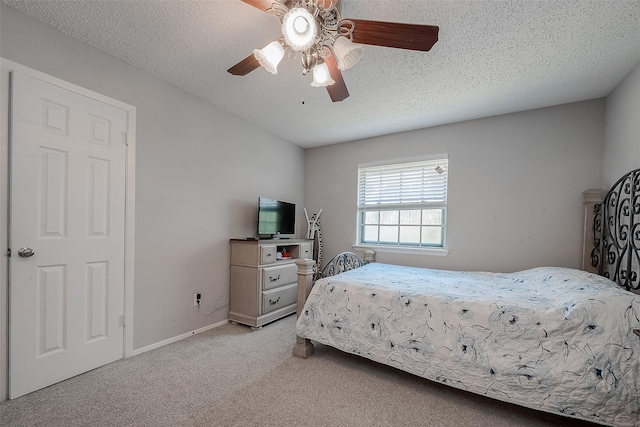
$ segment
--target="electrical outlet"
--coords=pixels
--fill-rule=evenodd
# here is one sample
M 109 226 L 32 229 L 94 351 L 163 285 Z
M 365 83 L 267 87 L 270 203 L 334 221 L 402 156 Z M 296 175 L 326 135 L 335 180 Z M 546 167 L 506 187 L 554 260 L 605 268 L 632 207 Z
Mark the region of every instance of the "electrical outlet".
M 202 297 L 202 295 L 201 293 L 197 293 L 195 294 L 194 295 L 194 306 L 198 306 Z

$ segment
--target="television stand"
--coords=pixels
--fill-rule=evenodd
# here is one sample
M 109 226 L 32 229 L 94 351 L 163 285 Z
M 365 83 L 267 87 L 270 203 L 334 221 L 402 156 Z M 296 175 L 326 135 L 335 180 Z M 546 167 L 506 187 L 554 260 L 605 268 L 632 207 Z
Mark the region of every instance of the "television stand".
M 297 306 L 297 268 L 295 261 L 299 259 L 313 259 L 313 240 L 285 238 L 273 238 L 257 240 L 231 239 L 230 294 L 229 321 L 250 326 L 255 330 L 270 322 L 296 312 Z M 278 253 L 288 253 L 288 257 L 278 259 Z

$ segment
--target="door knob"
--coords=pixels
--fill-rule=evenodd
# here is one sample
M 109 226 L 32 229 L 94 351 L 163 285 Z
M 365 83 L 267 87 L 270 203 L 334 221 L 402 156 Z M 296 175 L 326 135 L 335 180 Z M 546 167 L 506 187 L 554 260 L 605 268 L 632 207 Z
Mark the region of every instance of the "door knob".
M 20 257 L 27 258 L 33 256 L 35 253 L 32 248 L 24 247 L 18 250 L 18 254 Z

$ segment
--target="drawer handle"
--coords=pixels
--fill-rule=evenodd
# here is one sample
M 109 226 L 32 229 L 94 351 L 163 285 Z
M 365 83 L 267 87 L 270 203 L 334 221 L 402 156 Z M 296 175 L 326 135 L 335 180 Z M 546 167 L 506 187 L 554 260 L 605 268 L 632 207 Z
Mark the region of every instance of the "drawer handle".
M 271 253 L 267 253 L 266 255 L 267 257 L 271 257 L 273 255 Z
M 275 278 L 270 276 L 269 279 L 272 282 L 278 281 L 280 278 L 280 274 L 276 277 Z
M 269 298 L 269 303 L 272 305 L 277 304 L 280 300 L 281 297 L 279 297 L 274 301 L 270 299 Z

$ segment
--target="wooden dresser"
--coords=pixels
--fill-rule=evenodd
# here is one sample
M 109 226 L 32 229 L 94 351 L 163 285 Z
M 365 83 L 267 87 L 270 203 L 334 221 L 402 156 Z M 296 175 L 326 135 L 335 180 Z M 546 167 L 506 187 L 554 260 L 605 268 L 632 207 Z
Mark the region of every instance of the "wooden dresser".
M 240 323 L 250 326 L 254 329 L 259 329 L 265 324 L 296 312 L 297 292 L 297 268 L 295 261 L 302 258 L 312 259 L 313 254 L 313 240 L 300 239 L 248 240 L 242 239 L 231 239 L 230 276 L 230 305 L 229 320 L 233 323 Z M 284 252 L 289 257 L 282 257 Z

